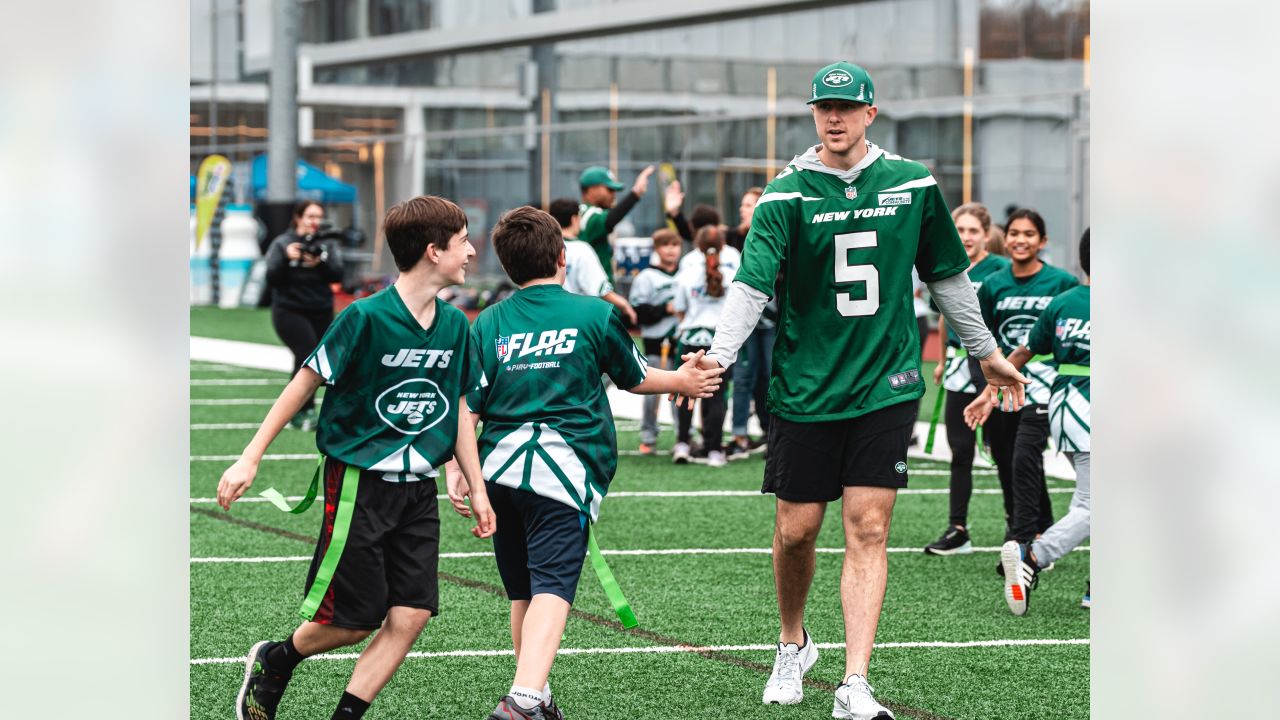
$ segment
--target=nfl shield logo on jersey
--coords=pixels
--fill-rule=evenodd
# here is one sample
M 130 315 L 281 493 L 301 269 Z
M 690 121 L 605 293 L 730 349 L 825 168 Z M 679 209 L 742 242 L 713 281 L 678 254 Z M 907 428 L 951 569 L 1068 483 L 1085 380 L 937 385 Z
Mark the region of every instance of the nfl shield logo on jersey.
M 857 195 L 857 191 L 855 187 L 851 186 L 845 188 L 845 192 L 846 198 L 851 200 L 856 199 Z
M 505 360 L 509 352 L 509 336 L 498 336 L 495 341 L 497 358 L 500 362 Z

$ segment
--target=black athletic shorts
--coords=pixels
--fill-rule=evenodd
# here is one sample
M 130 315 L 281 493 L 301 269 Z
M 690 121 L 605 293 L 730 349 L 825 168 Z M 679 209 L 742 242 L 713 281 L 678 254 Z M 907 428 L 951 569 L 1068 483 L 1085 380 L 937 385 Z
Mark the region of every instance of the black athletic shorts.
M 384 473 L 358 469 L 328 457 L 323 471 L 324 509 L 321 532 L 308 575 L 301 614 L 310 621 L 350 629 L 371 630 L 380 627 L 390 607 L 402 606 L 429 610 L 434 617 L 439 611 L 438 589 L 439 523 L 436 482 L 429 480 L 410 482 L 390 482 L 383 479 Z
M 768 432 L 768 454 L 762 491 L 792 502 L 830 502 L 842 497 L 844 487 L 861 486 L 904 488 L 907 484 L 907 453 L 918 412 L 919 401 L 910 401 L 892 405 L 852 419 L 809 423 L 794 422 L 772 415 Z
M 486 483 L 489 499 L 495 514 L 497 529 L 493 537 L 497 566 L 506 592 L 510 600 L 531 600 L 534 594 L 548 593 L 573 603 L 587 550 L 589 519 L 586 513 L 559 501 L 494 483 Z

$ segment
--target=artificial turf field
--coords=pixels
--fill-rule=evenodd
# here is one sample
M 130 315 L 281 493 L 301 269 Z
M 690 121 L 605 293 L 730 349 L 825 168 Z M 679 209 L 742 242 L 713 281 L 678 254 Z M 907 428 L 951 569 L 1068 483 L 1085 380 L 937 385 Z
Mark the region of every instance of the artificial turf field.
M 764 464 L 759 454 L 715 470 L 702 465 L 673 466 L 667 456 L 639 457 L 637 422 L 619 419 L 620 464 L 596 534 L 641 623 L 639 629 L 623 630 L 588 566 L 550 680 L 558 703 L 569 718 L 830 718 L 834 688 L 843 670 L 843 633 L 838 591 L 842 536 L 834 507 L 819 538 L 816 576 L 808 603 L 807 625 L 822 654 L 806 678 L 805 700 L 798 706 L 762 706 L 759 699 L 772 662 L 777 623 L 770 556 L 773 516 L 772 498 L 758 494 Z M 1043 576 L 1027 616 L 1009 615 L 994 570 L 1003 533 L 1001 500 L 994 474 L 978 470 L 970 513 L 975 554 L 943 559 L 920 552 L 946 526 L 946 465 L 912 460 L 909 490 L 898 495 L 890 538 L 888 586 L 869 677 L 878 699 L 904 718 L 1083 718 L 1089 715 L 1089 613 L 1078 606 L 1090 570 L 1088 549 L 1073 552 Z M 287 429 L 272 446 L 251 492 L 226 514 L 212 501 L 220 474 L 241 450 L 287 379 L 284 374 L 194 361 L 191 371 L 190 648 L 191 718 L 233 718 L 233 702 L 243 674 L 244 653 L 259 639 L 282 639 L 296 626 L 307 565 L 322 515 L 317 507 L 300 516 L 284 514 L 255 495 L 270 486 L 296 498 L 305 490 L 315 463 L 314 435 Z M 472 538 L 464 521 L 442 500 L 441 615 L 431 621 L 402 667 L 365 716 L 369 718 L 484 718 L 509 687 L 514 671 L 507 625 L 507 605 L 487 541 Z M 279 718 L 328 718 L 351 671 L 358 648 L 300 665 L 280 707 Z M 1072 483 L 1050 480 L 1055 514 L 1066 512 Z M 674 440 L 665 427 L 658 448 L 666 453 Z

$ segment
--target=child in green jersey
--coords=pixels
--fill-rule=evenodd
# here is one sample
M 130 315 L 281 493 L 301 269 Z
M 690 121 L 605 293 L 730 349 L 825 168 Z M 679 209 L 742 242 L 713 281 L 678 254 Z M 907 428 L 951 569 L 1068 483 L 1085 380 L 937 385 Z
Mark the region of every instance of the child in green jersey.
M 565 253 L 558 223 L 548 214 L 528 206 L 505 213 L 493 231 L 493 247 L 518 292 L 483 311 L 471 329 L 488 384 L 467 395 L 462 415 L 485 420 L 478 445 L 487 487 L 500 530 L 494 536 L 495 555 L 502 581 L 511 602 L 511 635 L 518 660 L 515 681 L 490 719 L 559 718 L 547 681 L 574 597 L 586 554 L 590 522 L 595 521 L 617 465 L 616 433 L 601 376 L 605 372 L 618 387 L 640 394 L 675 393 L 705 399 L 720 386 L 723 369 L 698 370 L 699 355 L 673 372 L 650 367 L 607 302 L 564 291 Z M 470 486 L 451 473 L 448 496 L 460 512 Z
M 1031 592 L 1037 584 L 1039 571 L 1061 558 L 1090 536 L 1090 394 L 1091 340 L 1089 232 L 1087 228 L 1080 242 L 1080 263 L 1086 275 L 1086 282 L 1059 295 L 1050 302 L 1020 345 L 1008 358 L 1015 367 L 1023 367 L 1036 355 L 1051 355 L 1057 369 L 1048 406 L 1049 427 L 1056 446 L 1067 454 L 1076 472 L 1076 487 L 1067 514 L 1031 542 L 1007 541 L 1002 548 L 1005 599 L 1013 615 L 1026 614 Z M 966 421 L 974 427 L 988 419 L 995 401 L 994 393 L 984 393 L 965 410 Z M 1082 606 L 1088 608 L 1092 603 L 1087 585 Z
M 484 538 L 494 534 L 495 522 L 478 465 L 474 424 L 463 421 L 461 397 L 484 382 L 464 314 L 436 296 L 443 288 L 462 283 L 474 249 L 468 239 L 465 213 L 448 199 L 422 196 L 395 205 L 384 217 L 384 234 L 401 274 L 392 287 L 353 303 L 336 318 L 308 360 L 282 392 L 239 460 L 224 473 L 218 487 L 218 502 L 225 510 L 251 487 L 264 452 L 288 421 L 321 384 L 329 384 L 319 419 L 316 443 L 323 457 L 324 517 L 300 613 L 305 621 L 283 642 L 260 641 L 250 650 L 236 708 L 237 720 L 271 720 L 296 666 L 307 657 L 360 642 L 376 630 L 376 636 L 361 654 L 333 718 L 359 718 L 388 682 L 430 617 L 438 614 L 437 574 L 439 527 L 435 479 L 439 468 L 456 453 L 470 488 L 470 514 L 478 518 L 473 533 Z

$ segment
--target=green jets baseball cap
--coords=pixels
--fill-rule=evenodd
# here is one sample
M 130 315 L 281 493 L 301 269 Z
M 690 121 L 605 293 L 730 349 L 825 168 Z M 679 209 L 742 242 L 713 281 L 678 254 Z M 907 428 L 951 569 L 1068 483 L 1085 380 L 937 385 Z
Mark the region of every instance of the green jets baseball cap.
M 586 188 L 598 185 L 604 185 L 615 191 L 623 189 L 624 185 L 618 181 L 612 172 L 607 168 L 600 166 L 593 166 L 584 170 L 580 177 L 580 188 Z
M 823 100 L 842 100 L 870 105 L 874 105 L 874 86 L 870 77 L 866 70 L 859 66 L 846 61 L 840 61 L 824 67 L 816 72 L 812 82 L 812 97 L 807 104 L 811 104 Z

